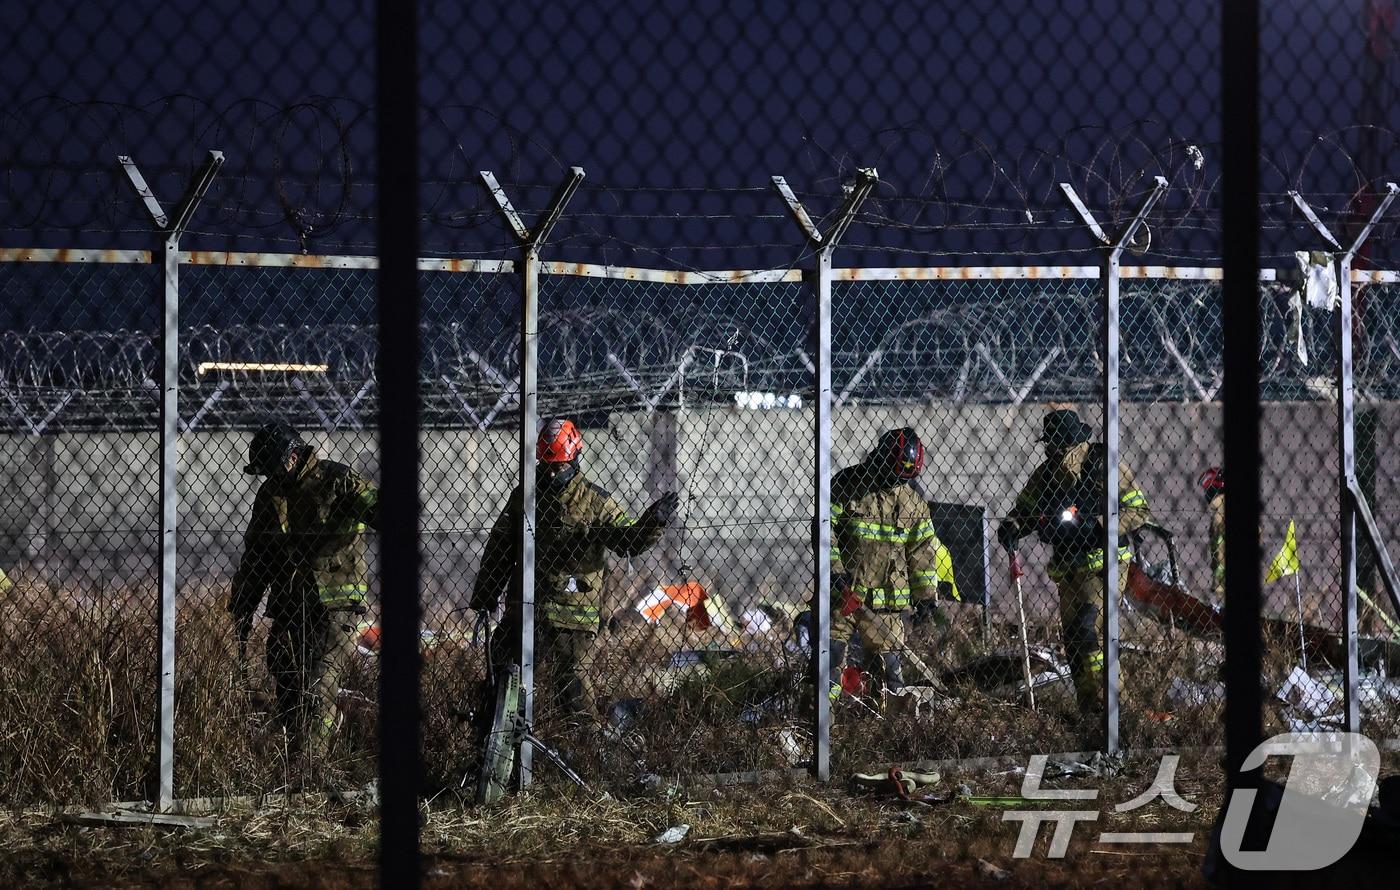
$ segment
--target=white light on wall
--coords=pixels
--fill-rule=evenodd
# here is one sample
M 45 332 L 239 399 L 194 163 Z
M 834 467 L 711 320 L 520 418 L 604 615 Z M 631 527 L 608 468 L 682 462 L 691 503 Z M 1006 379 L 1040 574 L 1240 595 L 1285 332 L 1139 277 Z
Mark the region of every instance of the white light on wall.
M 328 364 L 281 363 L 271 362 L 216 362 L 200 362 L 196 369 L 198 375 L 204 375 L 211 372 L 220 371 L 319 373 L 323 374 L 328 372 Z

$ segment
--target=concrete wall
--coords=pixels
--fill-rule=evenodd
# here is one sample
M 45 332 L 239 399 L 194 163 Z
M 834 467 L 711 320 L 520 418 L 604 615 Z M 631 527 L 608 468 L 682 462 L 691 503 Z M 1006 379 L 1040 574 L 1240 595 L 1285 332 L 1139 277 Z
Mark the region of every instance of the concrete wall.
M 811 414 L 806 410 L 758 412 L 712 409 L 650 415 L 614 414 L 607 428 L 586 430 L 585 470 L 637 513 L 659 492 L 674 486 L 685 491 L 686 531 L 673 531 L 652 554 L 615 566 L 625 595 L 679 575 L 684 567 L 736 603 L 767 596 L 804 597 L 810 581 L 808 530 L 812 487 Z M 157 444 L 154 434 L 88 434 L 0 437 L 0 467 L 8 495 L 0 515 L 0 544 L 6 564 L 63 587 L 155 587 Z M 940 500 L 987 505 L 993 516 L 1001 516 L 1041 454 L 1035 441 L 1046 406 L 937 406 L 889 409 L 857 407 L 839 409 L 833 418 L 834 467 L 858 461 L 884 428 L 914 426 L 929 446 L 925 485 Z M 475 576 L 482 543 L 517 474 L 514 432 L 441 431 L 423 433 L 424 548 L 428 595 L 441 611 L 463 605 Z M 1338 553 L 1333 406 L 1319 403 L 1276 404 L 1265 407 L 1265 548 L 1272 554 L 1290 517 L 1298 522 L 1304 590 L 1335 602 Z M 1194 480 L 1203 468 L 1220 460 L 1218 404 L 1124 404 L 1122 414 L 1124 452 L 1161 523 L 1176 532 L 1187 579 L 1199 590 L 1207 587 L 1206 513 Z M 182 439 L 182 574 L 190 584 L 222 588 L 235 566 L 256 480 L 242 474 L 247 433 L 210 432 Z M 1400 469 L 1394 448 L 1400 405 L 1376 405 L 1378 435 L 1375 509 L 1391 541 L 1400 541 Z M 378 459 L 372 432 L 316 435 L 321 452 L 377 477 Z M 1041 611 L 1052 607 L 1051 588 L 1038 568 L 1045 554 L 1032 547 L 1026 592 Z M 1292 585 L 1275 585 L 1276 609 L 1292 601 Z M 1005 581 L 996 571 L 992 594 L 1005 602 Z M 1097 424 L 1097 410 L 1084 408 L 1085 419 Z

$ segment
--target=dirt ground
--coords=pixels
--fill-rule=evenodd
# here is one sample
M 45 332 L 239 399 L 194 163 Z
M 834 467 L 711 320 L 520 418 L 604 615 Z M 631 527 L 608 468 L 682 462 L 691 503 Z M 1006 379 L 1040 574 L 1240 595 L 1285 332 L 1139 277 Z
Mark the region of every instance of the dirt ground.
M 540 788 L 487 811 L 438 798 L 426 804 L 423 837 L 425 886 L 446 888 L 655 887 L 1199 887 L 1208 831 L 1218 806 L 1217 769 L 1211 761 L 1181 762 L 1174 787 L 1197 809 L 1187 814 L 1159 800 L 1128 813 L 1112 813 L 1112 805 L 1130 800 L 1152 785 L 1157 759 L 1143 758 L 1107 770 L 1117 775 L 1070 776 L 1044 782 L 1047 788 L 1098 789 L 1096 801 L 992 802 L 987 797 L 1018 795 L 1022 776 L 1013 771 L 947 772 L 932 792 L 948 801 L 919 803 L 800 781 L 714 788 L 670 784 L 629 798 Z M 376 823 L 372 805 L 301 801 L 291 804 L 227 810 L 208 826 L 188 829 L 84 825 L 63 816 L 23 813 L 0 816 L 0 886 L 237 889 L 378 887 L 375 859 Z M 1013 858 L 1020 822 L 1003 820 L 1003 811 L 1023 809 L 1096 809 L 1105 810 L 1095 821 L 1077 823 L 1064 859 L 1045 858 L 1054 823 L 1041 826 L 1031 858 Z M 1191 832 L 1192 843 L 1139 845 L 1101 843 L 1100 831 Z M 657 835 L 679 825 L 691 826 L 679 843 L 658 844 Z

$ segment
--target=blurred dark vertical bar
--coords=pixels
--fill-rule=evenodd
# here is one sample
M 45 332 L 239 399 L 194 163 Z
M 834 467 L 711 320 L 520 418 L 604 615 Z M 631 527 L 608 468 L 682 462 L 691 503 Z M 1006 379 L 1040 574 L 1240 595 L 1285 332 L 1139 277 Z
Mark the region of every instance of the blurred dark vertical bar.
M 417 47 L 417 0 L 376 4 L 377 44 L 376 100 L 378 293 L 379 340 L 377 361 L 381 478 L 379 506 L 382 645 L 380 664 L 380 882 L 384 887 L 411 888 L 419 886 L 418 792 L 421 784 L 419 655 L 420 597 L 418 536 L 419 522 L 419 335 L 420 301 L 417 284 L 418 224 Z
M 1233 0 L 1222 4 L 1222 111 L 1223 135 L 1222 206 L 1223 238 L 1223 370 L 1224 462 L 1231 481 L 1225 516 L 1227 605 L 1225 611 L 1226 750 L 1227 781 L 1233 788 L 1257 783 L 1257 770 L 1247 777 L 1240 776 L 1240 766 L 1261 737 L 1260 537 L 1260 410 L 1259 195 L 1259 0 Z

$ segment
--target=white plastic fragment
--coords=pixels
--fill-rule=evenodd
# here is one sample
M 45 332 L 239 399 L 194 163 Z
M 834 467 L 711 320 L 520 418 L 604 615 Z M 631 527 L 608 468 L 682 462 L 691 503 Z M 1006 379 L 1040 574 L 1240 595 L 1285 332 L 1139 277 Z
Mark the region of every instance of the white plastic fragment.
M 1309 306 L 1315 309 L 1331 310 L 1338 304 L 1340 297 L 1335 267 L 1330 254 L 1322 251 L 1297 251 L 1295 256 L 1300 268 L 1302 280 L 1302 292 Z
M 1310 717 L 1319 718 L 1333 710 L 1340 697 L 1329 685 L 1311 676 L 1299 666 L 1295 666 L 1275 695 L 1277 699 L 1287 704 L 1292 705 Z
M 679 824 L 668 829 L 655 838 L 655 842 L 659 844 L 676 844 L 682 841 L 686 837 L 690 830 L 689 824 Z

